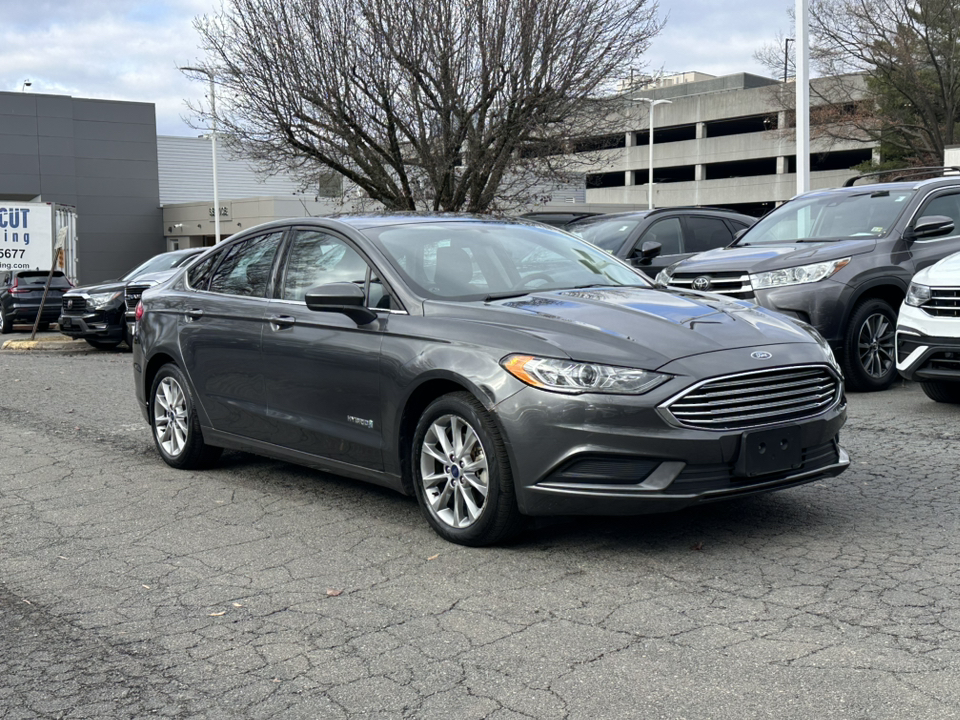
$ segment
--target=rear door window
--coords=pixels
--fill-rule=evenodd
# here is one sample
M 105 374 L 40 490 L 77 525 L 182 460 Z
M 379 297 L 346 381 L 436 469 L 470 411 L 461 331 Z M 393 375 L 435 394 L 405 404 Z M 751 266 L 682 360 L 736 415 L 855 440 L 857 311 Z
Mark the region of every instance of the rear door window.
M 684 240 L 684 253 L 697 253 L 729 245 L 733 240 L 732 234 L 726 223 L 720 218 L 701 216 L 691 216 L 686 219 L 687 231 Z
M 247 239 L 231 247 L 215 270 L 210 280 L 209 291 L 218 293 L 241 296 L 264 297 L 270 281 L 274 259 L 282 237 L 282 231 Z

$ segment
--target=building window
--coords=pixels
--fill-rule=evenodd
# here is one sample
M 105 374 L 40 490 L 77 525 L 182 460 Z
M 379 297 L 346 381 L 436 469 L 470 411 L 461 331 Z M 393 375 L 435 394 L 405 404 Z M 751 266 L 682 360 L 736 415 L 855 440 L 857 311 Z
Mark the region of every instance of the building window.
M 777 158 L 762 158 L 756 159 L 706 164 L 704 168 L 706 180 L 711 180 L 770 175 L 777 174 Z
M 777 114 L 764 114 L 705 122 L 705 137 L 709 138 L 768 131 L 778 129 L 778 121 Z

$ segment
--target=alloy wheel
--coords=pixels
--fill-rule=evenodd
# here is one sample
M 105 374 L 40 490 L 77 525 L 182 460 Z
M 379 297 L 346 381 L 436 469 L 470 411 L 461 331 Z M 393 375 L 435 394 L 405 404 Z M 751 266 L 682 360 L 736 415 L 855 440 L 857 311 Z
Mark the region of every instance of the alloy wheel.
M 173 457 L 179 456 L 183 451 L 186 445 L 188 437 L 188 411 L 186 397 L 180 384 L 172 377 L 168 377 L 162 379 L 158 386 L 154 400 L 154 426 L 158 443 L 167 454 Z
M 466 528 L 475 523 L 483 511 L 488 493 L 489 471 L 486 454 L 476 430 L 460 416 L 449 414 L 436 419 L 428 428 L 420 450 L 420 474 L 425 497 L 432 514 L 445 524 L 454 528 Z
M 873 378 L 882 378 L 889 372 L 894 363 L 895 335 L 893 325 L 883 313 L 874 313 L 866 318 L 861 326 L 858 338 L 858 350 L 860 363 L 865 372 Z

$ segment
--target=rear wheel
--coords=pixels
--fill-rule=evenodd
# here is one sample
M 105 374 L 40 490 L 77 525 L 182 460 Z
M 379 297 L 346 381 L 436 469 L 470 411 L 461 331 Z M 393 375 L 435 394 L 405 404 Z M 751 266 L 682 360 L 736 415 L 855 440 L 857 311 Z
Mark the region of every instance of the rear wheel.
M 0 334 L 9 334 L 12 330 L 12 325 L 9 318 L 5 315 L 0 308 Z
M 412 472 L 416 494 L 427 521 L 439 535 L 452 542 L 472 546 L 490 545 L 505 540 L 520 531 L 523 521 L 517 506 L 511 470 L 502 437 L 491 416 L 473 396 L 465 391 L 442 396 L 428 406 L 421 417 L 414 436 L 412 451 Z
M 897 377 L 895 362 L 895 340 L 896 314 L 888 303 L 880 299 L 866 299 L 854 308 L 846 332 L 843 357 L 843 366 L 847 387 L 855 391 L 867 392 L 887 389 Z
M 931 399 L 940 403 L 960 404 L 960 382 L 928 381 L 920 382 L 923 392 Z
M 175 364 L 168 363 L 159 370 L 153 382 L 150 397 L 150 417 L 155 444 L 162 458 L 168 465 L 180 469 L 198 469 L 211 466 L 220 456 L 222 448 L 209 446 L 204 442 L 193 400 L 189 392 L 185 376 Z

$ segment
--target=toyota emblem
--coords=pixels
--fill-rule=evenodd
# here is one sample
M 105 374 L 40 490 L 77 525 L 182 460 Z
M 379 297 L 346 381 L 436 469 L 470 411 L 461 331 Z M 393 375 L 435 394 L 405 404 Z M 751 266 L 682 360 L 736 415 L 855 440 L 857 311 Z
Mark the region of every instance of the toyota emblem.
M 758 360 L 764 360 L 772 358 L 772 354 L 768 352 L 764 351 L 756 351 L 751 353 L 751 357 Z
M 710 278 L 706 276 L 697 276 L 692 282 L 692 288 L 697 291 L 709 291 L 712 285 Z
M 73 301 L 72 299 L 68 299 L 67 303 L 67 307 L 68 309 L 72 309 L 73 307 Z

